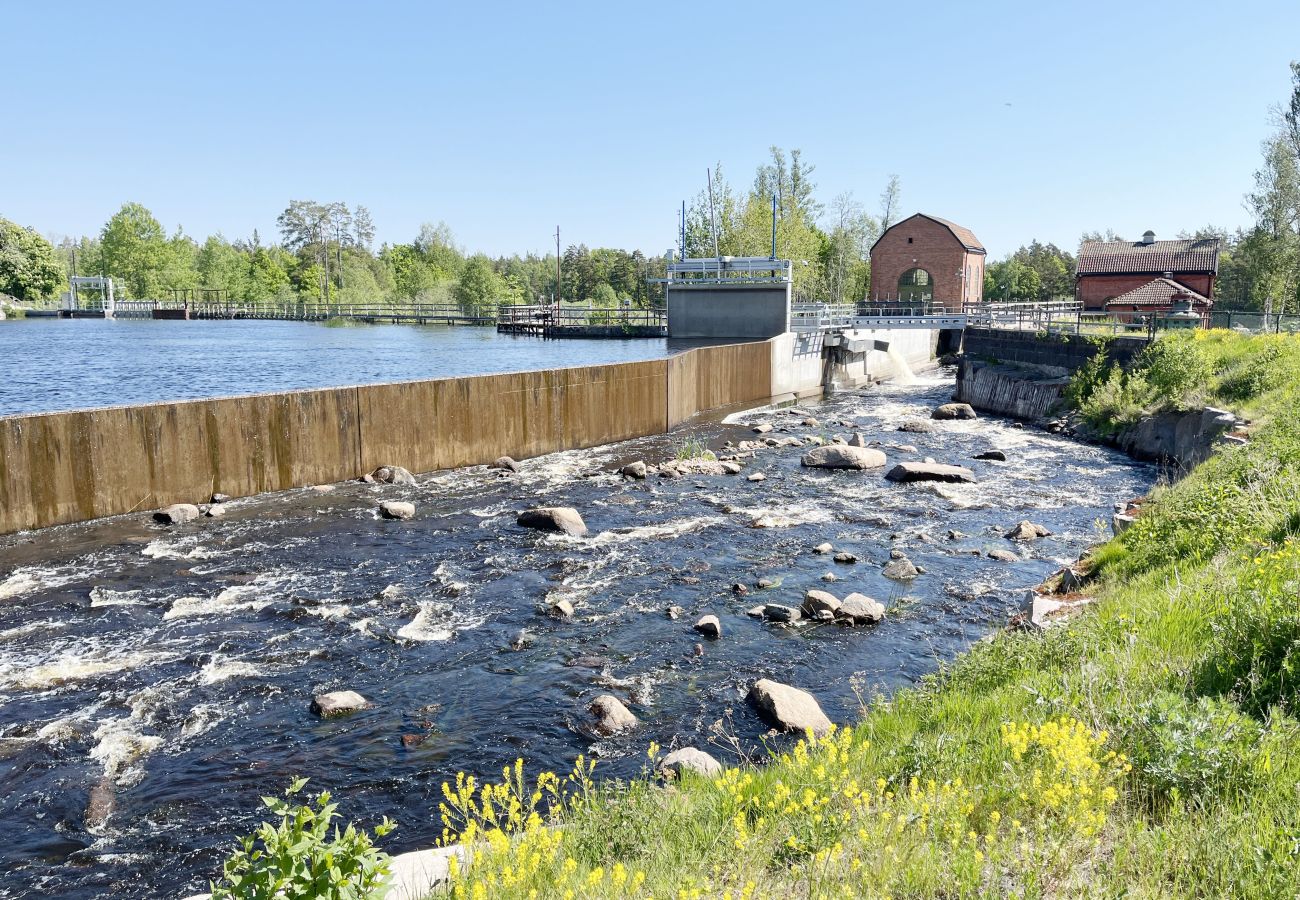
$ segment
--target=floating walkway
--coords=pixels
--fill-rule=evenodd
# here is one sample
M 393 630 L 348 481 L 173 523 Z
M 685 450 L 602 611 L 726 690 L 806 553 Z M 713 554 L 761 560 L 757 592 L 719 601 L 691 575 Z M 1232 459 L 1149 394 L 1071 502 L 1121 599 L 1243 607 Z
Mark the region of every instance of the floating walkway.
M 666 310 L 655 308 L 573 306 L 555 305 L 524 305 L 520 306 L 501 306 L 498 311 L 497 331 L 501 333 L 537 336 L 549 338 L 651 338 L 666 337 L 668 332 Z

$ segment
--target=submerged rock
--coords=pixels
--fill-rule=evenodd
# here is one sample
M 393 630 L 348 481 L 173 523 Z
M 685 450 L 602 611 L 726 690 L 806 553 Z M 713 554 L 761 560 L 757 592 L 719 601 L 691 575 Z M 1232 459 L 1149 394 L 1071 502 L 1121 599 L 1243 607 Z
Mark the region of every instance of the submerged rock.
M 620 700 L 609 694 L 599 696 L 590 704 L 589 711 L 597 717 L 597 730 L 604 734 L 609 735 L 633 728 L 640 722 L 637 718 Z
M 574 614 L 575 610 L 573 604 L 568 599 L 558 599 L 551 603 L 549 609 L 549 614 L 555 618 L 571 618 Z
M 344 690 L 317 695 L 313 698 L 310 708 L 311 712 L 323 718 L 328 718 L 370 708 L 372 704 L 356 691 Z
M 721 636 L 721 627 L 719 619 L 716 615 L 709 614 L 702 617 L 695 623 L 694 630 L 702 634 L 706 637 L 716 639 Z
M 839 444 L 833 444 L 812 449 L 805 453 L 801 460 L 802 465 L 806 467 L 862 470 L 883 467 L 886 463 L 886 457 L 881 451 L 871 448 L 855 447 Z
M 1023 520 L 1004 535 L 1007 539 L 1019 541 L 1027 541 L 1052 535 L 1050 531 L 1043 526 L 1031 522 L 1027 520 Z
M 683 771 L 690 771 L 706 777 L 713 777 L 721 773 L 722 767 L 720 763 L 708 753 L 692 747 L 686 747 L 667 754 L 660 762 L 658 768 L 664 774 L 679 777 Z
M 375 469 L 370 475 L 374 482 L 392 484 L 415 485 L 416 481 L 411 472 L 400 466 L 385 465 Z
M 545 531 L 560 532 L 577 537 L 586 535 L 588 530 L 581 516 L 575 509 L 568 507 L 540 507 L 521 512 L 517 518 L 517 525 L 528 528 Z
M 973 483 L 975 479 L 973 471 L 965 467 L 926 461 L 928 462 L 906 462 L 895 465 L 886 475 L 887 480 L 903 483 L 930 481 L 950 483 Z
M 760 679 L 752 685 L 747 695 L 747 701 L 771 724 L 786 731 L 812 731 L 815 736 L 823 736 L 831 730 L 832 724 L 823 712 L 814 696 L 806 691 L 768 679 Z
M 609 658 L 595 655 L 581 655 L 566 662 L 565 667 L 576 668 L 603 669 L 612 665 L 612 662 Z
M 525 649 L 533 643 L 533 636 L 525 629 L 519 629 L 512 637 L 510 643 L 510 649 L 517 651 Z
M 402 501 L 386 501 L 380 504 L 380 512 L 382 517 L 386 519 L 401 520 L 410 519 L 414 517 L 416 509 L 413 503 Z
M 885 607 L 878 601 L 857 592 L 848 595 L 839 606 L 836 612 L 836 617 L 841 620 L 853 625 L 862 625 L 873 624 L 882 620 L 885 614 Z
M 973 407 L 966 403 L 947 403 L 936 408 L 931 415 L 931 419 L 942 420 L 954 420 L 958 419 L 967 420 L 975 419 L 978 417 Z
M 507 456 L 503 456 L 498 458 L 490 464 L 490 468 L 505 470 L 516 474 L 520 469 L 518 462 L 511 457 Z
M 154 521 L 164 524 L 175 525 L 193 521 L 200 517 L 200 509 L 195 504 L 174 504 L 156 511 L 153 515 Z

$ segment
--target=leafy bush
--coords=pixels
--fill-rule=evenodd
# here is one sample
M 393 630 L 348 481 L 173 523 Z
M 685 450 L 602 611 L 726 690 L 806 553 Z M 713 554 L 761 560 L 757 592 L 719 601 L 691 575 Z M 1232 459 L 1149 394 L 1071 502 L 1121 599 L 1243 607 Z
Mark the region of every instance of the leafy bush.
M 690 460 L 695 459 L 716 460 L 716 455 L 707 448 L 707 444 L 703 440 L 696 438 L 687 438 L 680 445 L 676 455 L 676 460 Z
M 1177 332 L 1165 336 L 1151 344 L 1140 354 L 1135 363 L 1135 369 L 1155 392 L 1160 401 L 1170 404 L 1179 404 L 1195 389 L 1208 390 L 1213 371 L 1209 357 L 1191 332 Z
M 279 820 L 278 825 L 263 823 L 254 834 L 242 839 L 241 846 L 223 863 L 223 882 L 211 886 L 213 900 L 306 900 L 379 900 L 388 892 L 389 857 L 374 847 L 370 835 L 350 824 L 341 833 L 336 825 L 330 837 L 330 825 L 339 816 L 328 792 L 321 792 L 312 803 L 291 806 L 290 801 L 305 785 L 308 779 L 295 779 L 282 798 L 263 797 L 263 803 Z M 376 836 L 384 836 L 396 826 L 386 818 L 375 829 Z
M 1245 793 L 1254 786 L 1256 749 L 1261 735 L 1261 727 L 1256 721 L 1242 714 L 1233 703 L 1219 698 L 1205 697 L 1193 700 L 1178 694 L 1163 692 L 1138 707 L 1125 726 L 1125 743 L 1137 778 L 1151 789 L 1155 799 L 1164 802 L 1180 796 L 1202 800 L 1224 795 Z
M 1106 378 L 1094 387 L 1088 398 L 1079 407 L 1084 420 L 1101 434 L 1111 435 L 1136 422 L 1156 400 L 1156 393 L 1139 372 L 1127 373 L 1116 365 L 1107 370 Z

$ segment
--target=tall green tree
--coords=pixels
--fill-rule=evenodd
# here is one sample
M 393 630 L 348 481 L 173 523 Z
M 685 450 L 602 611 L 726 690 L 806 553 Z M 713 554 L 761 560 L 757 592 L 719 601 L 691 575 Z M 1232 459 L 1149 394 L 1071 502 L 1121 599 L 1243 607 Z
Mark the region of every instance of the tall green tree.
M 162 276 L 168 264 L 169 248 L 162 226 L 147 208 L 138 203 L 127 202 L 106 223 L 100 234 L 100 254 L 103 273 L 120 281 L 125 297 L 143 299 L 157 299 L 162 296 L 164 287 Z
M 454 293 L 455 300 L 465 312 L 470 312 L 490 309 L 495 306 L 504 291 L 504 284 L 493 268 L 490 260 L 484 255 L 475 255 L 466 260 Z
M 26 302 L 43 300 L 52 295 L 64 281 L 64 274 L 56 258 L 54 249 L 46 239 L 30 229 L 22 227 L 6 219 L 0 218 L 0 292 Z

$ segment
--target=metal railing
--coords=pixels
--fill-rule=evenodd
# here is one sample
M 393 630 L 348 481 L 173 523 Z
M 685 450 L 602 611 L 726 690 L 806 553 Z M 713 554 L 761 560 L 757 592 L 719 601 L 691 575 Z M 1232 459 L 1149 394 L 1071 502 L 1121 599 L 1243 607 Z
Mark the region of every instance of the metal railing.
M 591 305 L 548 305 L 505 305 L 498 308 L 497 323 L 501 330 L 549 330 L 572 329 L 593 326 L 605 326 L 635 328 L 664 328 L 667 324 L 666 310 L 655 307 L 602 307 Z
M 950 309 L 940 302 L 927 300 L 912 302 L 888 301 L 863 301 L 853 304 L 796 303 L 791 306 L 791 329 L 797 331 L 825 330 L 839 328 L 870 328 L 873 320 L 882 323 L 902 323 L 927 324 L 942 319 L 959 319 L 961 314 Z M 952 327 L 945 322 L 936 327 Z
M 466 310 L 455 304 L 429 304 L 419 303 L 397 304 L 353 304 L 306 302 L 246 303 L 201 301 L 117 300 L 114 306 L 114 314 L 121 317 L 151 317 L 156 313 L 174 314 L 178 318 L 201 319 L 249 319 L 305 321 L 325 321 L 331 319 L 351 319 L 380 322 L 425 322 L 459 324 L 493 324 L 496 320 L 496 307 Z M 103 303 L 90 303 L 81 308 L 86 311 L 103 312 Z
M 715 257 L 679 259 L 667 265 L 667 278 L 651 280 L 655 283 L 662 283 L 677 287 L 689 286 L 693 284 L 709 285 L 716 284 L 789 284 L 792 280 L 792 260 L 768 257 L 738 257 L 722 256 Z

